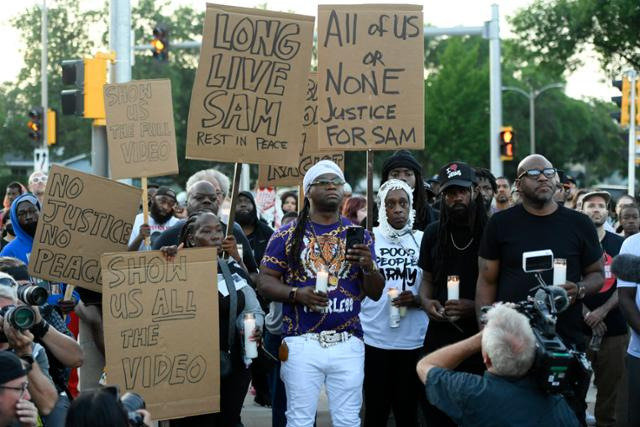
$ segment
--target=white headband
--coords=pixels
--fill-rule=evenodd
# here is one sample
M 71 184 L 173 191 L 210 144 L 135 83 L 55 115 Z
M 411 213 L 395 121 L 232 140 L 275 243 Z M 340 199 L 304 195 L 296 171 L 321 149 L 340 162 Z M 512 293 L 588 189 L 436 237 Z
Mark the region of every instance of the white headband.
M 324 174 L 328 174 L 329 173 L 334 174 L 344 180 L 344 176 L 343 172 L 337 164 L 329 160 L 322 160 L 316 164 L 309 169 L 306 173 L 303 180 L 303 187 L 306 196 L 309 192 L 311 185 L 316 178 Z
M 413 208 L 413 191 L 408 184 L 403 181 L 396 179 L 391 179 L 383 183 L 378 192 L 377 198 L 378 206 L 378 217 L 379 229 L 384 236 L 392 240 L 400 237 L 406 234 L 412 230 L 416 212 Z M 398 189 L 404 190 L 407 193 L 409 201 L 409 217 L 405 226 L 400 230 L 393 228 L 388 222 L 384 202 L 389 192 Z

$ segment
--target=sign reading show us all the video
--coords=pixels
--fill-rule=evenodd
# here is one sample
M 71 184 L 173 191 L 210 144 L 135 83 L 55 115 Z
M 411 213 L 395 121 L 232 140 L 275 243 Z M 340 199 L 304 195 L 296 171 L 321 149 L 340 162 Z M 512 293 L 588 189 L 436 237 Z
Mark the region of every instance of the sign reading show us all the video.
M 416 5 L 320 5 L 318 13 L 319 137 L 320 150 L 377 150 L 424 149 L 424 118 L 423 23 L 422 6 Z
M 314 17 L 254 9 L 208 4 L 205 17 L 202 46 L 191 98 L 187 132 L 186 157 L 193 159 L 296 166 L 298 162 L 303 119 L 304 99 L 312 49 Z
M 302 136 L 302 145 L 299 160 L 299 165 L 296 167 L 269 165 L 260 165 L 258 181 L 261 186 L 265 186 L 298 185 L 302 183 L 304 176 L 308 169 L 317 163 L 322 160 L 330 160 L 334 162 L 344 169 L 344 152 L 340 151 L 324 152 L 320 152 L 318 148 L 317 127 L 317 99 L 317 91 L 318 87 L 317 80 L 317 73 L 311 72 L 308 79 L 305 99 L 303 131 Z
M 166 79 L 138 80 L 125 83 L 110 84 L 104 85 L 104 94 L 111 178 L 115 179 L 172 175 L 178 173 L 177 152 L 170 80 Z
M 118 385 L 121 392 L 134 391 L 143 396 L 154 419 L 167 419 L 220 411 L 220 371 L 218 322 L 217 257 L 215 248 L 180 249 L 175 258 L 168 262 L 160 251 L 130 252 L 106 254 L 101 259 L 103 279 L 103 310 L 107 379 L 109 384 Z

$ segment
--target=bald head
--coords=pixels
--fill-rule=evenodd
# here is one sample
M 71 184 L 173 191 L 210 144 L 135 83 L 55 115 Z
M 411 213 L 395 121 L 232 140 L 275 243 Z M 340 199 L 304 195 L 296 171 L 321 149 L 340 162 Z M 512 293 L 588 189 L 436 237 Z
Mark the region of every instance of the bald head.
M 531 169 L 541 169 L 546 168 L 553 167 L 550 161 L 543 156 L 538 154 L 533 154 L 524 158 L 519 164 L 517 170 L 517 176 L 519 176 L 524 172 Z
M 218 203 L 217 192 L 219 191 L 210 181 L 200 180 L 190 186 L 187 195 L 187 210 L 189 214 L 203 210 L 212 212 L 216 215 L 219 208 Z

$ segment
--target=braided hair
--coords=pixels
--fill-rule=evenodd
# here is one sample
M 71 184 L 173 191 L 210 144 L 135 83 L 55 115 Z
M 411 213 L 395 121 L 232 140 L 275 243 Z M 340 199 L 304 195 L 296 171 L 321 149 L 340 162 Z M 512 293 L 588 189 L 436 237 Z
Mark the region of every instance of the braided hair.
M 192 234 L 195 229 L 195 224 L 201 215 L 211 211 L 205 211 L 201 210 L 192 213 L 189 215 L 181 230 L 179 239 L 179 243 L 183 243 L 185 248 L 192 247 L 188 237 Z
M 438 231 L 438 237 L 434 267 L 435 274 L 434 281 L 435 286 L 437 287 L 445 283 L 445 260 L 452 256 L 454 249 L 449 237 L 451 221 L 445 201 L 444 195 L 440 202 L 440 215 Z M 480 191 L 476 191 L 476 194 L 469 207 L 470 209 L 469 225 L 473 241 L 472 248 L 477 248 L 480 243 L 485 228 L 488 221 L 487 213 L 484 207 L 484 201 Z
M 309 199 L 305 196 L 303 207 L 299 213 L 296 220 L 295 227 L 290 240 L 291 244 L 291 247 L 287 257 L 288 263 L 293 271 L 298 268 L 300 264 L 300 253 L 301 251 L 308 219 L 309 218 L 310 204 Z

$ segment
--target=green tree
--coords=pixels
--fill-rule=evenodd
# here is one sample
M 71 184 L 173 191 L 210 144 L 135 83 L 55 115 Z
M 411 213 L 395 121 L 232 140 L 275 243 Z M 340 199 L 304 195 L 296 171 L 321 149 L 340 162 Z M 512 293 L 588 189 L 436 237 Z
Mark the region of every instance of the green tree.
M 510 20 L 518 43 L 527 54 L 527 58 L 536 65 L 548 68 L 557 73 L 566 70 L 573 70 L 581 63 L 575 55 L 591 45 L 600 54 L 603 67 L 611 68 L 617 73 L 622 68 L 631 66 L 636 69 L 640 68 L 640 3 L 636 0 L 536 0 L 528 7 L 521 10 Z

